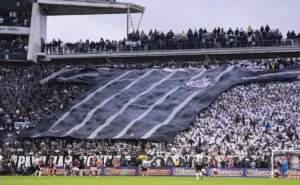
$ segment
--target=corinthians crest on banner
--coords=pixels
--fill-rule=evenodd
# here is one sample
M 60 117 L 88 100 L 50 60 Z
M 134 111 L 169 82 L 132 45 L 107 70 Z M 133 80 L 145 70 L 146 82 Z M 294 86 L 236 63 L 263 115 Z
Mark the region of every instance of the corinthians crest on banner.
M 211 78 L 206 76 L 206 77 L 199 79 L 188 81 L 189 82 L 185 83 L 185 86 L 198 89 L 203 89 L 209 87 L 210 87 L 216 84 L 216 82 Z

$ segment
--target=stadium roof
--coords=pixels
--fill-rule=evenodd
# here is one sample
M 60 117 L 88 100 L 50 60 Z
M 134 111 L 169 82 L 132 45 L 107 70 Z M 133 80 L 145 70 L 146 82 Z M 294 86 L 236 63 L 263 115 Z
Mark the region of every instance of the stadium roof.
M 128 13 L 128 8 L 130 8 L 130 13 L 142 13 L 145 11 L 145 7 L 140 6 L 135 4 L 127 3 L 118 3 L 113 1 L 95 0 L 38 0 L 37 2 L 44 7 L 44 8 L 47 13 L 47 15 L 79 15 L 102 14 L 124 14 Z

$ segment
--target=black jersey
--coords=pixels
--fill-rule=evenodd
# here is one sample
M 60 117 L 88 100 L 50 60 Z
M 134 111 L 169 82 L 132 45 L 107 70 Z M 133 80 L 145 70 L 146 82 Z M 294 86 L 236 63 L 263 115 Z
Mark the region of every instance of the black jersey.
M 79 162 L 79 169 L 84 169 L 85 167 L 84 159 L 80 159 Z

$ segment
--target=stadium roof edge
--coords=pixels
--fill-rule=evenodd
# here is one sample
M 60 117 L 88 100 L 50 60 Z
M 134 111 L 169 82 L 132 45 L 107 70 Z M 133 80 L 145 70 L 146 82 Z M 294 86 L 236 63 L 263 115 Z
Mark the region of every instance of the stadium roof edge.
M 37 3 L 45 8 L 47 15 L 51 16 L 60 15 L 80 15 L 101 14 L 127 14 L 128 10 L 129 7 L 130 9 L 130 13 L 142 13 L 145 11 L 145 7 L 130 3 L 116 3 L 94 2 L 78 1 L 56 0 L 38 0 Z

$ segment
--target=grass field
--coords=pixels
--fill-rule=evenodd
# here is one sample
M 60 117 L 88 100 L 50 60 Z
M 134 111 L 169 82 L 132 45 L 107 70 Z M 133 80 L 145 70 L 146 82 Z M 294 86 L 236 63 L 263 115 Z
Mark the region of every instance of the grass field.
M 217 179 L 211 178 L 205 178 L 203 181 L 199 180 L 197 181 L 195 177 L 130 177 L 110 176 L 95 178 L 97 177 L 49 177 L 45 176 L 40 178 L 36 177 L 3 177 L 0 181 L 0 185 L 200 185 L 198 184 L 205 185 L 264 185 L 300 185 L 300 180 L 294 179 L 260 179 L 238 178 L 221 178 Z

